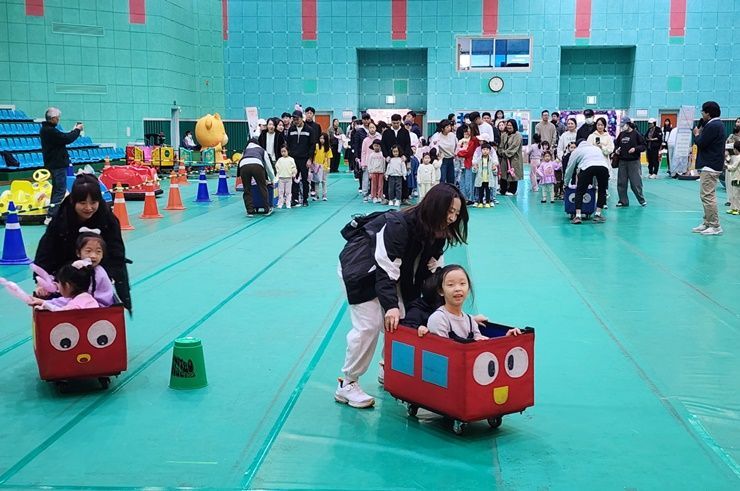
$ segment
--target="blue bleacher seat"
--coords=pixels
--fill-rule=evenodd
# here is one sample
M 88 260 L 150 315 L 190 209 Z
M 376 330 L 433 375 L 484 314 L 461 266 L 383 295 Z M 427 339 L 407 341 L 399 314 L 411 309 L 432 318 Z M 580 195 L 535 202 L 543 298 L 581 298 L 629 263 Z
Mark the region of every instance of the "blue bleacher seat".
M 5 120 L 9 119 L 8 112 L 8 110 L 4 109 L 0 109 L 0 120 Z
M 7 129 L 5 123 L 0 123 L 0 135 L 4 135 L 8 134 L 8 127 Z
M 24 120 L 25 120 L 29 119 L 25 112 L 21 110 L 17 109 L 16 108 L 16 113 L 17 119 Z
M 0 168 L 4 168 L 6 167 L 4 158 L 1 154 L 0 156 Z
M 21 125 L 16 123 L 14 123 L 13 126 L 13 131 L 15 135 L 22 135 L 25 133 Z
M 6 151 L 10 149 L 9 144 L 6 138 L 0 138 L 0 151 Z

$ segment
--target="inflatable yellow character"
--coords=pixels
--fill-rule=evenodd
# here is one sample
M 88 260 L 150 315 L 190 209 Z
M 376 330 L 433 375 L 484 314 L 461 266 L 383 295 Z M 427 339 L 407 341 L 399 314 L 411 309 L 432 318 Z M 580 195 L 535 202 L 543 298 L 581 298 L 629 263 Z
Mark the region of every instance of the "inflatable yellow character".
M 223 123 L 219 114 L 215 113 L 214 115 L 208 114 L 199 119 L 196 124 L 195 131 L 197 142 L 204 148 L 213 147 L 215 155 L 215 162 L 219 164 L 223 163 L 222 148 L 227 144 L 228 140 Z

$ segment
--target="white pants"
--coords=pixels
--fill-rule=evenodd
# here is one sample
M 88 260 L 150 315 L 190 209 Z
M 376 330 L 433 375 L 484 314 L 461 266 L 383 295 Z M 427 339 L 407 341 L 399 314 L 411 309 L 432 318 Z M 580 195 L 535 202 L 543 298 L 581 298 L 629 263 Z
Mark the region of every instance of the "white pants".
M 421 183 L 421 181 L 418 185 L 419 197 L 419 201 L 421 201 L 424 197 L 434 185 L 434 183 Z
M 384 311 L 378 299 L 376 298 L 370 301 L 355 305 L 349 305 L 352 327 L 346 338 L 347 342 L 347 347 L 344 365 L 342 371 L 345 376 L 345 380 L 350 382 L 357 381 L 368 369 L 374 356 L 379 336 L 384 329 Z M 401 318 L 406 314 L 402 301 L 399 306 Z

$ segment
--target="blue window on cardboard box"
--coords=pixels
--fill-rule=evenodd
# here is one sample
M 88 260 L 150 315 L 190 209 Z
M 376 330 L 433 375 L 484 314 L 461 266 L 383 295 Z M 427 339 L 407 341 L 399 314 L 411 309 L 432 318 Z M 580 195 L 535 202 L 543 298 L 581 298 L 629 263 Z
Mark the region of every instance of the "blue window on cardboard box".
M 429 383 L 445 388 L 448 388 L 448 358 L 444 356 L 428 351 L 422 351 L 422 380 Z
M 413 377 L 414 375 L 414 352 L 415 348 L 413 346 L 397 341 L 392 341 L 392 354 L 391 369 Z

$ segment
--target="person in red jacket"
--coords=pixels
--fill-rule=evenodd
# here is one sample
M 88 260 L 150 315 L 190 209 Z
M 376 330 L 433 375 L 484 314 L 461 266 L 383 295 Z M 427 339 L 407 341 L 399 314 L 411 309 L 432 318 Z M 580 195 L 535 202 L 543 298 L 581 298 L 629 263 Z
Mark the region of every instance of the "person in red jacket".
M 474 178 L 472 170 L 473 162 L 473 158 L 476 151 L 480 146 L 479 131 L 477 125 L 471 122 L 468 126 L 468 130 L 470 134 L 469 140 L 466 146 L 457 153 L 457 156 L 464 159 L 463 166 L 460 178 L 460 191 L 465 196 L 468 205 L 472 204 L 475 198 L 474 187 Z

